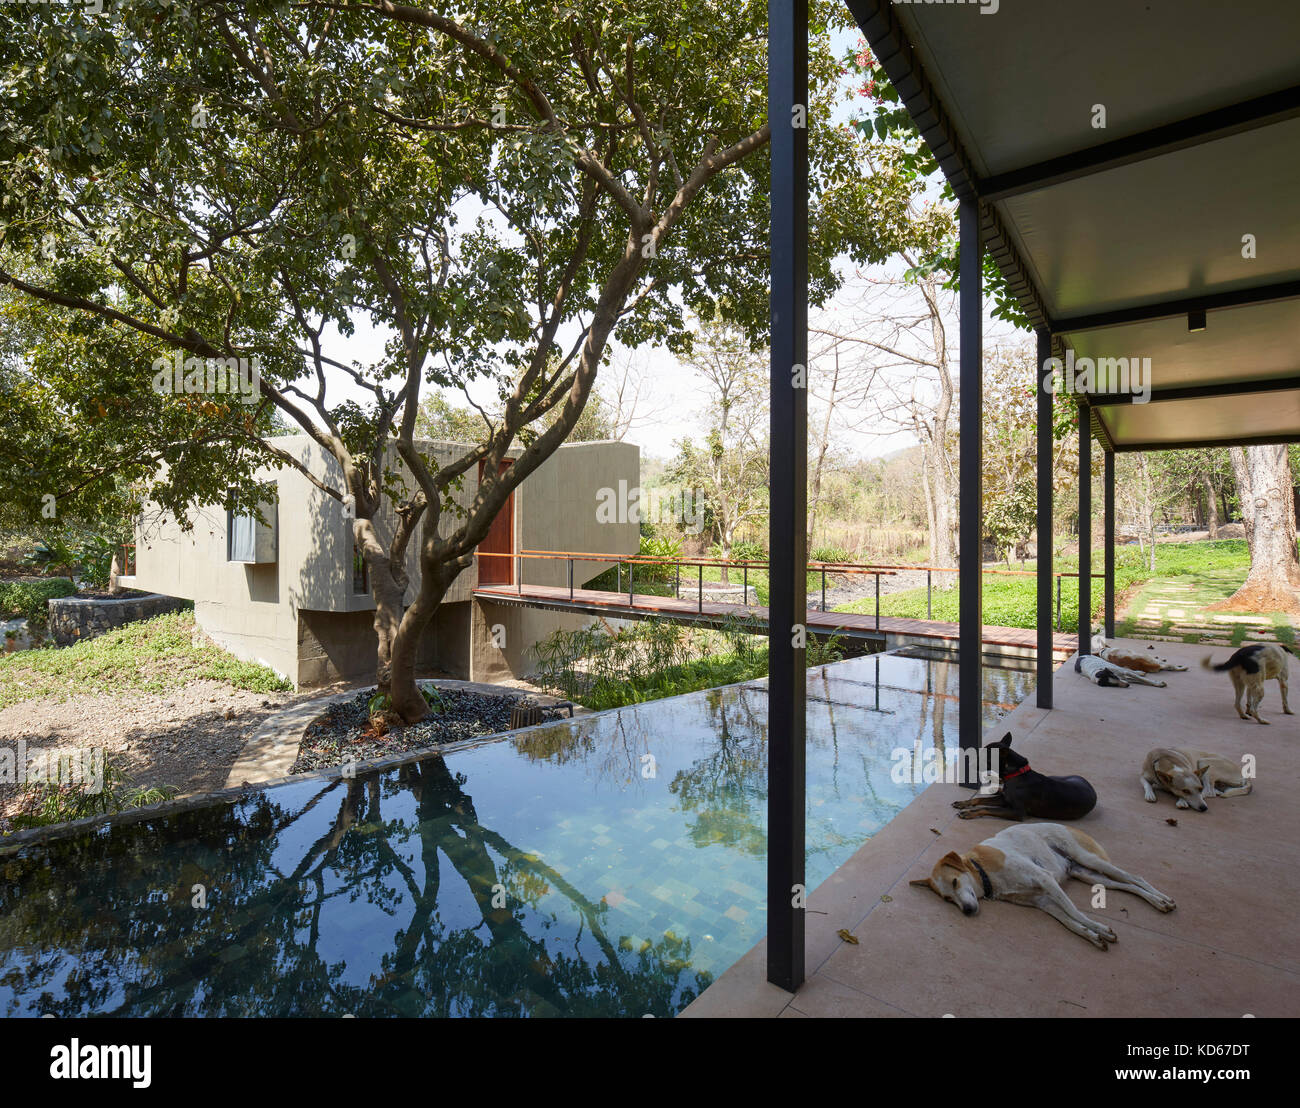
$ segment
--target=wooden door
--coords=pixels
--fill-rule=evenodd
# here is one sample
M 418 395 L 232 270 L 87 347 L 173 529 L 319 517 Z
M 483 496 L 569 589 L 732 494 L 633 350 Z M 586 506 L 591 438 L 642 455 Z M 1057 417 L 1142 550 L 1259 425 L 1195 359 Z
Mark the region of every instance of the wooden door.
M 514 509 L 512 492 L 493 521 L 486 536 L 477 549 L 480 554 L 511 554 L 515 553 L 514 536 Z M 483 586 L 510 585 L 515 583 L 515 559 L 505 557 L 481 557 L 478 561 L 478 583 Z M 512 463 L 511 459 L 501 461 L 499 472 L 503 473 Z M 481 486 L 483 480 L 484 462 L 479 462 L 479 481 Z

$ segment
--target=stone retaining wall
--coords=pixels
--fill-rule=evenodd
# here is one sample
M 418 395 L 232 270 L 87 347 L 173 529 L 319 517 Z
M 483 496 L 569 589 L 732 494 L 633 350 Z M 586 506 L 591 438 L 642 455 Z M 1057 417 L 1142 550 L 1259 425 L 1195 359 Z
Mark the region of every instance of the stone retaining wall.
M 184 608 L 186 601 L 157 593 L 120 599 L 100 597 L 67 597 L 48 600 L 48 625 L 50 634 L 59 646 L 68 646 L 80 640 L 95 637 L 122 625 Z

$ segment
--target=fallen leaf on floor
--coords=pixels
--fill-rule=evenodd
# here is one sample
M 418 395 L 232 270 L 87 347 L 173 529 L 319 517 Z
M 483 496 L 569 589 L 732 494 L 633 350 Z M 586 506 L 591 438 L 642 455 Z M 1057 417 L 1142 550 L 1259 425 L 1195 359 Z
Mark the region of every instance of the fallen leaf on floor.
M 839 937 L 845 942 L 855 945 L 859 945 L 859 940 L 846 929 L 842 928 L 837 931 L 837 936 Z
M 932 827 L 930 829 L 933 833 L 937 835 L 941 835 L 942 833 L 937 829 Z
M 892 902 L 892 897 L 886 894 L 881 896 L 881 902 Z
M 1171 826 L 1178 826 L 1178 820 L 1174 818 L 1167 818 L 1166 823 Z

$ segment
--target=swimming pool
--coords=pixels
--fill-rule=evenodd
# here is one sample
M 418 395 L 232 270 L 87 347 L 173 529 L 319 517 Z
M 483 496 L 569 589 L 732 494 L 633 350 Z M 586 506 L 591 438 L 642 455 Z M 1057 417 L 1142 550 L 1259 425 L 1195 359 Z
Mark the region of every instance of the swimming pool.
M 5 1015 L 440 1016 L 669 1016 L 682 1009 L 765 933 L 766 690 L 755 681 L 552 724 L 343 779 L 318 777 L 46 841 L 0 847 L 0 1012 Z M 813 889 L 925 787 L 890 775 L 894 750 L 956 734 L 956 661 L 919 651 L 855 658 L 808 672 L 807 878 Z M 985 668 L 985 717 L 989 720 L 1029 694 L 1034 676 L 1021 668 Z

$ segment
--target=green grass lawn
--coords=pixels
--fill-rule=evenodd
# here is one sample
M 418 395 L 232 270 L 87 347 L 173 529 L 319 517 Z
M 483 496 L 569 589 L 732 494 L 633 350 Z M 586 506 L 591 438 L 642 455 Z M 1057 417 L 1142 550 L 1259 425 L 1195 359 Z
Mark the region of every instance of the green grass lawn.
M 0 708 L 25 700 L 48 696 L 64 699 L 79 693 L 98 693 L 129 689 L 155 693 L 177 689 L 192 681 L 208 679 L 228 682 L 232 686 L 258 692 L 281 691 L 292 687 L 266 666 L 240 660 L 214 645 L 194 645 L 192 638 L 195 627 L 193 611 L 180 611 L 127 625 L 64 649 L 36 649 L 0 656 Z
M 1249 554 L 1245 540 L 1157 545 L 1155 579 L 1137 547 L 1122 547 L 1116 554 L 1116 594 L 1148 580 L 1187 580 L 1197 582 L 1215 600 L 1228 596 L 1244 580 L 1249 568 Z M 1036 578 L 986 574 L 983 580 L 983 622 L 992 626 L 1031 628 L 1036 625 Z M 881 615 L 927 619 L 925 588 L 919 588 L 881 597 Z M 1078 578 L 1063 578 L 1061 594 L 1061 626 L 1067 630 L 1078 626 Z M 959 591 L 954 588 L 933 590 L 933 620 L 957 623 Z M 1104 602 L 1103 581 L 1094 577 L 1092 585 L 1092 616 L 1099 619 Z M 874 597 L 844 605 L 836 610 L 873 614 Z M 1054 567 L 1059 571 L 1078 572 L 1077 558 L 1060 558 Z M 1101 551 L 1093 553 L 1094 572 L 1104 563 Z M 1012 568 L 1033 571 L 1037 564 L 1030 562 Z M 1132 628 L 1116 627 L 1119 634 L 1132 634 Z

